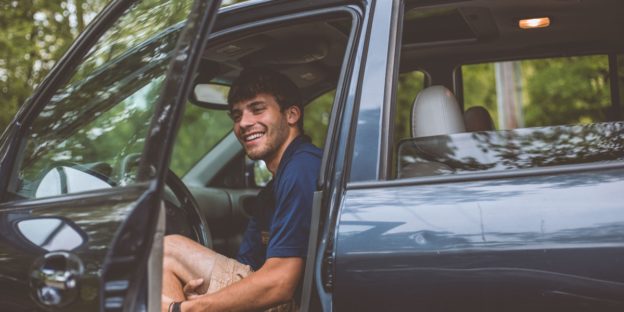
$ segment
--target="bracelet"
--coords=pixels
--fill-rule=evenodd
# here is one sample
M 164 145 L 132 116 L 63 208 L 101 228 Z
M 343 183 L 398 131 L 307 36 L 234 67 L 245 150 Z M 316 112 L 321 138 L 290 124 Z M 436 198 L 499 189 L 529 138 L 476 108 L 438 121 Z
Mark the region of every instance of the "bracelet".
M 172 301 L 169 305 L 167 311 L 167 312 L 171 312 L 172 311 L 172 307 L 175 302 Z
M 174 302 L 173 301 L 172 306 L 171 312 L 181 312 L 181 306 L 182 302 Z

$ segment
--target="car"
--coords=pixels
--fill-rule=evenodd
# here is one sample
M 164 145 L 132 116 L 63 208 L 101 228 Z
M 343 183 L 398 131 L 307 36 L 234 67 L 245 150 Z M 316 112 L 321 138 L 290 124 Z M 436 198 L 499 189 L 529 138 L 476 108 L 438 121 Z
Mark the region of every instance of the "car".
M 244 68 L 264 66 L 285 74 L 300 88 L 305 106 L 304 128 L 314 143 L 324 150 L 314 202 L 308 254 L 299 300 L 302 311 L 620 311 L 624 310 L 624 129 L 622 105 L 624 79 L 624 2 L 617 0 L 482 0 L 464 1 L 394 0 L 252 1 L 221 8 L 218 1 L 162 0 L 114 0 L 95 18 L 22 107 L 0 139 L 0 311 L 155 311 L 160 309 L 164 234 L 181 234 L 230 257 L 235 256 L 259 189 L 272 179 L 264 163 L 247 159 L 233 133 L 225 98 L 230 84 Z

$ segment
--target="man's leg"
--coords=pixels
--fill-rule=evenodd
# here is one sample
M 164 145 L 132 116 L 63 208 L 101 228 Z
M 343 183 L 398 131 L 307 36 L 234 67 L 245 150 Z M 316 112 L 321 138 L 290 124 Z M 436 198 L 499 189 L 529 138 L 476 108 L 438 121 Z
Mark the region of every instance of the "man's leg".
M 199 289 L 200 294 L 206 292 L 212 273 L 217 253 L 181 235 L 169 235 L 164 238 L 163 280 L 163 285 L 162 294 L 171 298 L 175 301 L 182 301 L 186 299 L 183 292 L 183 287 L 188 281 L 201 278 L 205 281 Z

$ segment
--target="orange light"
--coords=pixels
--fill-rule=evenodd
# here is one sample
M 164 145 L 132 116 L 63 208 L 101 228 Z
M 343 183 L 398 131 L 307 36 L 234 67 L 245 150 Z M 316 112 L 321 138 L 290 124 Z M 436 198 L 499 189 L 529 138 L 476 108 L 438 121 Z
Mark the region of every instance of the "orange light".
M 523 19 L 519 20 L 518 24 L 520 28 L 525 29 L 542 28 L 550 26 L 550 18 L 546 17 L 539 17 L 541 18 L 537 18 Z

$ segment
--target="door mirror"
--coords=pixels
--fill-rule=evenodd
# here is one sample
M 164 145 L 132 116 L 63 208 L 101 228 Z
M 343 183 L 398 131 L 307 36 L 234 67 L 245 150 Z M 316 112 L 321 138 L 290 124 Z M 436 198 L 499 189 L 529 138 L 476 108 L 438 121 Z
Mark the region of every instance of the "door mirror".
M 39 198 L 93 190 L 110 188 L 113 186 L 99 173 L 85 168 L 74 166 L 58 166 L 48 171 L 41 180 L 35 191 L 35 198 Z
M 62 250 L 69 251 L 76 249 L 86 242 L 86 234 L 75 226 L 69 221 L 55 217 L 45 217 L 43 218 L 35 218 L 22 220 L 17 223 L 18 232 L 29 242 L 49 252 Z
M 205 84 L 201 83 L 194 86 L 193 93 L 192 102 L 197 105 L 208 108 L 219 109 L 227 109 L 228 107 L 227 96 L 230 90 L 230 86 L 218 84 L 210 83 Z

